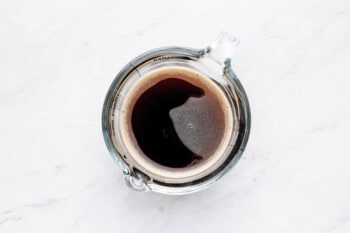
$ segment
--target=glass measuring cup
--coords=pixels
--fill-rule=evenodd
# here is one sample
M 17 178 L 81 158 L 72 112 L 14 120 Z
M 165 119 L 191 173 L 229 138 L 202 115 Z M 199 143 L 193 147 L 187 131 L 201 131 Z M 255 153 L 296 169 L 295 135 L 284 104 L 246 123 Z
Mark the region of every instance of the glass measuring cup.
M 134 59 L 123 68 L 111 84 L 105 99 L 102 116 L 102 126 L 105 142 L 112 156 L 122 170 L 127 184 L 130 188 L 140 191 L 153 191 L 168 194 L 183 194 L 195 192 L 211 186 L 223 176 L 240 159 L 248 140 L 250 128 L 250 111 L 247 96 L 241 84 L 232 70 L 230 62 L 236 40 L 226 33 L 222 33 L 214 43 L 203 49 L 194 49 L 179 47 L 172 47 L 156 49 L 145 53 Z M 160 164 L 146 156 L 140 148 L 140 142 L 135 142 L 135 136 L 127 118 L 128 111 L 132 115 L 135 104 L 130 100 L 139 98 L 141 94 L 137 96 L 135 87 L 152 74 L 172 68 L 176 67 L 177 72 L 184 72 L 188 74 L 193 71 L 198 79 L 208 83 L 211 89 L 218 90 L 214 93 L 220 93 L 221 97 L 225 102 L 231 117 L 228 123 L 226 118 L 225 125 L 227 134 L 218 150 L 209 158 L 195 165 L 174 168 Z M 182 137 L 182 140 L 186 146 L 186 138 Z M 193 126 L 188 123 L 189 128 Z M 210 115 L 214 113 L 206 112 Z

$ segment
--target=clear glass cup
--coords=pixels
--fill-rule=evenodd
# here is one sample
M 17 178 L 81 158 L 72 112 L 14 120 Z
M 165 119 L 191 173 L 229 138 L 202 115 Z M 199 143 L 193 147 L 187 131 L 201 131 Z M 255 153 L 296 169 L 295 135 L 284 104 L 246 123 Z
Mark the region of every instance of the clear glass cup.
M 168 194 L 185 194 L 195 192 L 209 187 L 218 181 L 240 158 L 246 146 L 249 136 L 251 120 L 248 98 L 240 82 L 232 70 L 230 62 L 233 51 L 237 43 L 236 39 L 225 33 L 221 33 L 216 41 L 204 49 L 195 49 L 179 47 L 171 47 L 155 49 L 138 56 L 127 64 L 120 72 L 111 84 L 105 99 L 102 116 L 102 126 L 104 138 L 111 155 L 123 172 L 127 185 L 131 188 L 138 191 L 153 191 Z M 232 115 L 233 127 L 227 144 L 216 162 L 200 169 L 174 168 L 167 168 L 163 166 L 154 166 L 146 161 L 140 162 L 140 155 L 128 149 L 122 136 L 120 123 L 121 107 L 126 96 L 137 80 L 142 79 L 144 75 L 159 68 L 172 66 L 189 68 L 199 72 L 209 79 L 213 81 L 222 92 L 228 101 Z

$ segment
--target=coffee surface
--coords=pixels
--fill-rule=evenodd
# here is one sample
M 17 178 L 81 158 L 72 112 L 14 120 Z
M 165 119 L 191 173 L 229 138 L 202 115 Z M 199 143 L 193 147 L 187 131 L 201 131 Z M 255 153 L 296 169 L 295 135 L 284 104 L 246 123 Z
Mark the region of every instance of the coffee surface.
M 131 117 L 131 122 L 132 130 L 138 145 L 145 155 L 155 162 L 168 167 L 180 168 L 197 164 L 211 156 L 219 146 L 224 135 L 225 117 L 221 102 L 211 88 L 207 86 L 203 86 L 200 82 L 190 82 L 183 76 L 179 73 L 176 77 L 170 76 L 157 81 L 154 78 L 151 86 L 143 91 L 136 101 L 133 107 Z

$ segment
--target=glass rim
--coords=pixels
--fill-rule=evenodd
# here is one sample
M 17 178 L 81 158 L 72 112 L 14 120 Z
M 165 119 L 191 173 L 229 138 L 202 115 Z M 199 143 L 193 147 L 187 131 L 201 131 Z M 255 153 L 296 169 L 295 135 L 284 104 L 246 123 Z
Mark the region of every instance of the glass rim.
M 140 190 L 150 190 L 170 194 L 183 194 L 198 191 L 212 185 L 218 180 L 229 170 L 233 167 L 240 158 L 247 144 L 251 125 L 251 120 L 250 109 L 248 99 L 244 89 L 237 77 L 234 73 L 230 65 L 230 60 L 225 60 L 223 71 L 224 75 L 229 78 L 230 83 L 234 86 L 238 99 L 241 119 L 240 123 L 243 130 L 240 130 L 238 137 L 227 161 L 209 175 L 195 181 L 184 183 L 167 183 L 154 180 L 150 181 L 145 184 L 141 185 Z M 174 56 L 185 59 L 189 59 L 195 62 L 211 50 L 207 48 L 198 50 L 184 47 L 165 47 L 154 49 L 144 53 L 130 61 L 119 73 L 113 81 L 108 91 L 103 105 L 102 118 L 102 130 L 106 145 L 112 157 L 118 164 L 124 173 L 127 183 L 135 188 L 135 180 L 140 179 L 146 179 L 141 171 L 133 171 L 127 164 L 120 153 L 115 146 L 112 140 L 110 121 L 110 117 L 111 105 L 117 90 L 126 78 L 139 67 L 154 59 L 166 59 L 166 57 Z

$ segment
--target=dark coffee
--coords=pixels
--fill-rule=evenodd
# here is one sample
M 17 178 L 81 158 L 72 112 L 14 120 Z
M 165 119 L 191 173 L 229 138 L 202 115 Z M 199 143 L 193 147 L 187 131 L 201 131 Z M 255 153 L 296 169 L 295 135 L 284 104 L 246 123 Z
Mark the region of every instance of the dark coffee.
M 187 148 L 181 140 L 175 128 L 174 122 L 171 116 L 171 110 L 183 105 L 192 97 L 200 98 L 205 94 L 203 90 L 183 80 L 176 78 L 168 78 L 157 83 L 142 94 L 137 101 L 133 109 L 132 116 L 132 128 L 138 143 L 143 152 L 150 158 L 156 162 L 165 166 L 174 167 L 184 167 L 192 162 L 196 159 L 202 159 L 202 156 Z M 189 128 L 193 127 L 193 123 L 186 126 Z M 196 127 L 205 127 L 197 125 Z
M 195 80 L 191 84 L 185 74 L 166 77 L 159 81 L 155 79 L 148 89 L 145 90 L 136 100 L 132 110 L 131 119 L 132 130 L 138 145 L 144 154 L 157 163 L 168 167 L 179 168 L 197 164 L 206 159 L 213 154 L 220 144 L 224 135 L 225 115 L 220 101 L 210 88 Z

